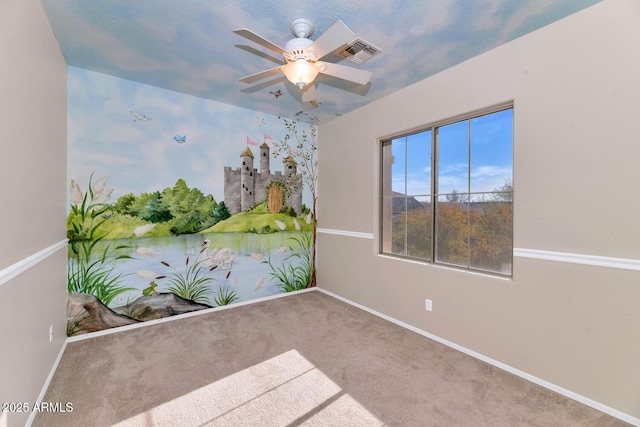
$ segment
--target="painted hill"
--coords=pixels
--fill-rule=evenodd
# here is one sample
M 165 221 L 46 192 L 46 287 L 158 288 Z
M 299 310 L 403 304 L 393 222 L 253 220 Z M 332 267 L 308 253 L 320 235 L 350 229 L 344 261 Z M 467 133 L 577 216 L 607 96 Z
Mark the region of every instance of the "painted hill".
M 299 226 L 299 231 L 312 231 L 312 225 L 306 223 L 304 218 L 295 217 L 285 214 L 255 213 L 248 211 L 239 213 L 223 221 L 219 222 L 213 226 L 201 232 L 202 234 L 206 233 L 221 232 L 247 232 L 254 231 L 260 233 L 267 233 L 277 231 L 297 231 Z M 284 230 L 278 225 L 278 222 L 285 225 Z

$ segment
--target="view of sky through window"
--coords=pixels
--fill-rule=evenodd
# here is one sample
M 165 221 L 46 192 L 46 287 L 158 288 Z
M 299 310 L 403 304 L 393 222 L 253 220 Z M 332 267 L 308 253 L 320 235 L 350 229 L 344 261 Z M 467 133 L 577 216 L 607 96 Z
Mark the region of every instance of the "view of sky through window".
M 439 194 L 449 194 L 453 192 L 466 193 L 490 192 L 502 187 L 508 181 L 512 180 L 513 142 L 513 109 L 502 111 L 447 125 L 438 128 L 438 150 L 439 168 L 437 173 Z M 392 190 L 397 193 L 411 195 L 431 194 L 431 148 L 432 130 L 427 131 L 399 138 L 393 141 L 392 152 L 394 160 L 392 170 Z

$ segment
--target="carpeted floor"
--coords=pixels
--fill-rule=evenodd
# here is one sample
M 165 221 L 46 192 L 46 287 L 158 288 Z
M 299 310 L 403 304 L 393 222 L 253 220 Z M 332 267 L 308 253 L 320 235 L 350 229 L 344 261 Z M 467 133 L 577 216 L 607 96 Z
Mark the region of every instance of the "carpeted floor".
M 72 412 L 38 413 L 32 426 L 285 426 L 289 425 L 322 426 L 563 426 L 624 426 L 628 424 L 340 301 L 319 291 L 311 291 L 130 330 L 69 343 L 43 401 L 73 404 Z

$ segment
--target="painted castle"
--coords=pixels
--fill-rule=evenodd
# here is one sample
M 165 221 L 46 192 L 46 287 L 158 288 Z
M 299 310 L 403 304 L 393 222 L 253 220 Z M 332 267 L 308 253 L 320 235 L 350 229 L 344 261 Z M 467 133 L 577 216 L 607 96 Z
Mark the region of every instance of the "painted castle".
M 241 153 L 242 165 L 237 170 L 225 165 L 224 170 L 224 201 L 231 215 L 247 210 L 255 204 L 267 199 L 266 186 L 271 181 L 276 180 L 284 183 L 288 190 L 288 194 L 285 200 L 285 205 L 292 207 L 299 216 L 302 211 L 302 175 L 297 173 L 297 161 L 290 155 L 283 159 L 284 173 L 276 171 L 273 175 L 270 171 L 269 145 L 265 143 L 259 146 L 260 154 L 260 171 L 253 168 L 254 156 L 249 146 Z

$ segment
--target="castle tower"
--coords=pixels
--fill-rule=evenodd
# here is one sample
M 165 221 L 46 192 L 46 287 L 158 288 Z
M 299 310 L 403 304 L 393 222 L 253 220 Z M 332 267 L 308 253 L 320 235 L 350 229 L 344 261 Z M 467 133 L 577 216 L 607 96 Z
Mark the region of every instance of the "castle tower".
M 260 173 L 263 174 L 270 174 L 270 169 L 269 171 L 270 164 L 269 153 L 270 149 L 269 145 L 265 142 L 260 146 Z
M 241 168 L 233 169 L 228 166 L 224 166 L 224 201 L 227 208 L 232 215 L 241 211 L 241 199 L 242 191 L 240 180 Z
M 240 156 L 242 160 L 241 175 L 241 210 L 244 211 L 253 205 L 255 200 L 254 187 L 254 173 L 253 164 L 254 156 L 248 145 L 247 148 L 242 152 Z
M 302 213 L 302 176 L 297 173 L 297 161 L 290 155 L 283 159 L 285 182 L 290 191 L 285 203 L 293 208 L 298 215 Z
M 286 177 L 295 176 L 297 173 L 297 161 L 296 161 L 291 154 L 283 159 L 284 168 L 284 172 Z

